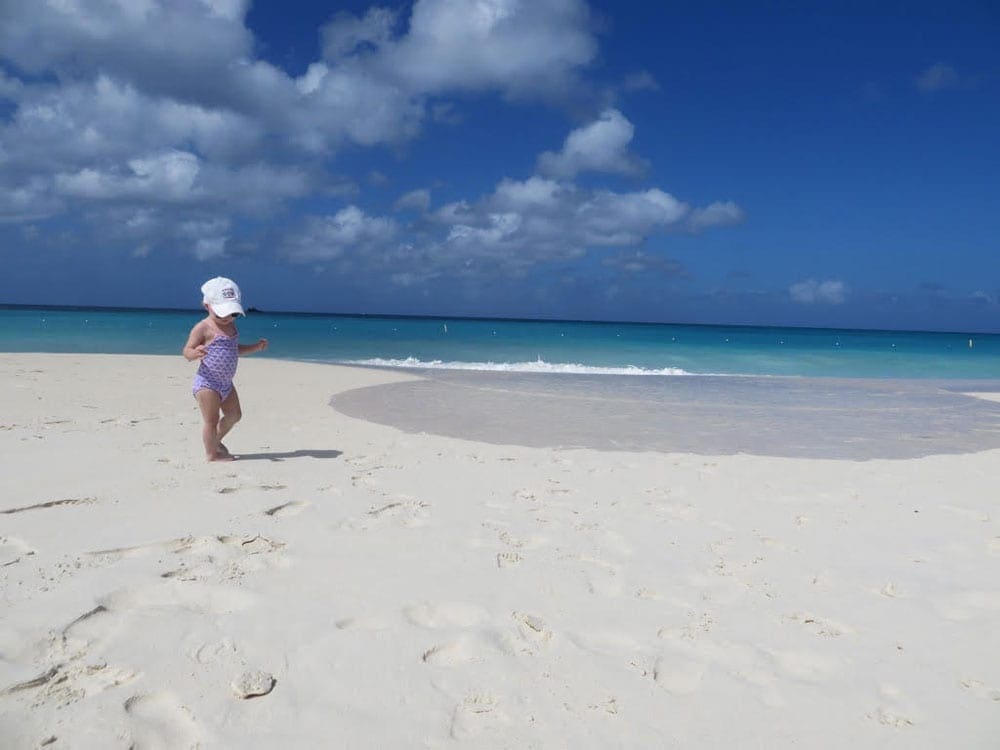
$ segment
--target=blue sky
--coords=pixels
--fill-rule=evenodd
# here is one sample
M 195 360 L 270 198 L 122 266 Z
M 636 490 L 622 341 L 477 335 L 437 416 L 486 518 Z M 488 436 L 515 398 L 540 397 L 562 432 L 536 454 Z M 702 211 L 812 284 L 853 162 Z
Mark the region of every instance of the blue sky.
M 219 0 L 5 0 L 0 15 L 0 303 L 197 307 L 199 284 L 217 274 L 237 279 L 249 305 L 271 310 L 987 331 L 1000 331 L 1000 145 L 1000 11 L 994 3 L 654 3 L 569 0 L 429 0 L 392 4 Z

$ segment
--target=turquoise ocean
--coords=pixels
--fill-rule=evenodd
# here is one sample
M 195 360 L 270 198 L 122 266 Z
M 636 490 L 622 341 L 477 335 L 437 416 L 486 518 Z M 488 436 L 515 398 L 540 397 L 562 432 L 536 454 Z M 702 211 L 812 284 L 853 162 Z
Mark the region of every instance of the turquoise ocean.
M 1000 334 L 984 334 L 725 326 L 338 315 L 252 312 L 238 324 L 242 341 L 268 337 L 271 347 L 263 356 L 294 360 L 415 369 L 466 370 L 664 377 L 707 374 L 741 376 L 778 375 L 808 377 L 933 379 L 1000 379 Z M 204 315 L 201 311 L 147 310 L 96 308 L 7 307 L 0 307 L 0 351 L 178 354 L 191 327 Z

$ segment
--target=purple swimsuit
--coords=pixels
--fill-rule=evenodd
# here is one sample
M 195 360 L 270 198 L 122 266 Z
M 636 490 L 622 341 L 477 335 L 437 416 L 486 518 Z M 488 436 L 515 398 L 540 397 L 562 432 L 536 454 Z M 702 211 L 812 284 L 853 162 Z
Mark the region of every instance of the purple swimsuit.
M 210 389 L 219 393 L 222 400 L 226 399 L 233 389 L 233 380 L 238 364 L 238 333 L 231 336 L 219 333 L 207 346 L 207 352 L 201 361 L 193 382 L 192 391 L 195 396 L 199 390 Z

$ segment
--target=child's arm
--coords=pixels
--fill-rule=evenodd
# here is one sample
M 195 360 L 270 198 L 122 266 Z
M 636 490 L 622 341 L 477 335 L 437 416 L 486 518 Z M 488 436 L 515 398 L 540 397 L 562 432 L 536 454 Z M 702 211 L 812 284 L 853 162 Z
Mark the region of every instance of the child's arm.
M 205 331 L 204 320 L 195 325 L 190 332 L 189 337 L 182 350 L 182 354 L 187 360 L 192 361 L 200 359 L 204 357 L 207 351 L 205 344 L 206 335 Z
M 242 345 L 238 345 L 239 355 L 255 353 L 266 349 L 268 345 L 268 340 L 264 338 L 260 338 L 256 344 Z

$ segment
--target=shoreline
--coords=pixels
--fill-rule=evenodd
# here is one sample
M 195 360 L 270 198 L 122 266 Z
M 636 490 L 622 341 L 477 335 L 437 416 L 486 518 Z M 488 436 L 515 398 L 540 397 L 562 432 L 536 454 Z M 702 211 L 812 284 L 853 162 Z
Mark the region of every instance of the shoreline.
M 290 360 L 325 360 L 342 365 L 352 363 L 364 366 L 391 365 L 527 372 L 555 372 L 672 374 L 753 376 L 758 375 L 824 377 L 899 378 L 924 381 L 939 377 L 961 377 L 995 383 L 1000 375 L 1000 336 L 982 334 L 974 350 L 967 347 L 969 336 L 950 333 L 748 328 L 741 333 L 725 327 L 711 326 L 673 328 L 665 324 L 646 325 L 466 320 L 449 326 L 432 319 L 252 315 L 244 322 L 243 333 L 251 338 L 270 337 L 280 344 L 280 355 Z M 20 311 L 7 312 L 8 331 L 0 337 L 0 349 L 73 352 L 98 348 L 105 353 L 143 353 L 173 355 L 197 316 L 186 313 L 130 312 L 54 312 L 50 315 Z
M 988 655 L 1000 652 L 1000 512 L 994 490 L 1000 450 L 868 460 L 518 446 L 408 431 L 342 414 L 326 403 L 358 390 L 393 399 L 423 381 L 408 373 L 247 357 L 236 378 L 245 416 L 226 442 L 240 461 L 207 465 L 201 455 L 198 410 L 189 390 L 193 367 L 179 356 L 0 354 L 0 743 L 7 747 L 272 747 L 276 746 L 579 747 L 988 747 L 997 737 L 1000 665 Z M 967 412 L 996 410 L 995 404 L 962 396 Z M 569 420 L 565 403 L 555 399 L 552 412 Z M 436 381 L 433 388 L 457 393 L 457 383 Z

